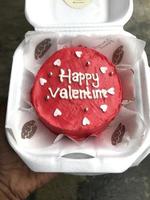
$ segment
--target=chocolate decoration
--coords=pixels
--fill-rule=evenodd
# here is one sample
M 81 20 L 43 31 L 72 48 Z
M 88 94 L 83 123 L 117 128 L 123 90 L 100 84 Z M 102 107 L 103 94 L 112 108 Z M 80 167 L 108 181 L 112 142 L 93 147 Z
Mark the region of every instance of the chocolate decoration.
M 53 73 L 52 75 L 52 72 L 49 72 L 48 75 L 48 77 L 52 77 Z
M 116 50 L 115 50 L 113 54 L 112 59 L 113 64 L 117 65 L 122 61 L 124 54 L 123 46 L 118 47 Z
M 85 109 L 84 107 L 84 112 L 88 112 L 89 110 L 89 108 L 87 106 Z
M 114 72 L 110 72 L 109 75 L 109 76 L 113 76 L 114 74 Z
M 48 96 L 49 95 L 45 96 L 44 100 L 45 98 L 45 101 L 47 101 L 51 98 Z
M 88 61 L 86 63 L 86 67 L 89 67 L 91 63 L 92 62 Z
M 30 121 L 24 124 L 23 128 L 22 129 L 21 137 L 24 139 L 31 139 L 35 133 L 37 129 L 36 122 L 33 120 Z
M 122 142 L 125 132 L 126 131 L 125 126 L 120 123 L 114 132 L 111 139 L 112 145 L 114 145 L 114 146 Z
M 41 59 L 50 48 L 51 46 L 51 39 L 46 39 L 44 40 L 37 45 L 35 51 L 35 58 L 36 60 Z

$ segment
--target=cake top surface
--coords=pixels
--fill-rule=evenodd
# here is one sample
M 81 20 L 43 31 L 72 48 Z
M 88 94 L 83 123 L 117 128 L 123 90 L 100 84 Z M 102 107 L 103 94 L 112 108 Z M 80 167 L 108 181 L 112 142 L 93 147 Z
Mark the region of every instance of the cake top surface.
M 65 48 L 58 51 L 48 58 L 48 59 L 42 66 L 36 76 L 31 95 L 32 102 L 41 120 L 53 131 L 58 134 L 64 134 L 75 139 L 82 139 L 87 137 L 90 135 L 96 135 L 102 131 L 112 120 L 117 114 L 119 110 L 122 99 L 122 88 L 115 67 L 105 56 L 94 50 L 84 47 L 75 47 L 71 48 Z

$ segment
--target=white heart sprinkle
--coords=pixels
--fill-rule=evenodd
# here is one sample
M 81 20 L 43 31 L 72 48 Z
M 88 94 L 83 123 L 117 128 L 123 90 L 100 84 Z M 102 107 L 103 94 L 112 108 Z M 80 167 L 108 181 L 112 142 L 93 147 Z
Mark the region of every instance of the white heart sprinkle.
M 50 98 L 50 96 L 45 97 L 47 98 L 48 101 Z
M 60 67 L 61 65 L 61 61 L 62 60 L 58 59 L 54 61 L 54 66 L 56 66 Z
M 109 69 L 106 67 L 101 67 L 100 70 L 104 75 L 107 71 Z
M 40 82 L 41 86 L 44 86 L 47 82 L 47 80 L 43 78 L 40 78 Z
M 104 104 L 100 106 L 101 110 L 104 112 L 106 112 L 108 108 L 109 107 L 105 104 Z
M 90 124 L 90 123 L 89 119 L 85 117 L 83 120 L 83 126 L 91 125 Z
M 62 112 L 58 109 L 56 109 L 54 113 L 54 117 L 57 117 L 62 115 Z
M 81 52 L 83 51 L 76 51 L 75 53 L 78 58 L 81 58 L 83 53 Z
M 115 93 L 115 88 L 111 88 L 107 90 L 108 93 L 112 95 L 116 94 Z

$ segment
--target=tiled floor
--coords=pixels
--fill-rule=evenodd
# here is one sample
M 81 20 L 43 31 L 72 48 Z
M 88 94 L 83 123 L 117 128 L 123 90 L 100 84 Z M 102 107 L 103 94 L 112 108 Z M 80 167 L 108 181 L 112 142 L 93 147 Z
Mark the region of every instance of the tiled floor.
M 50 183 L 46 186 L 39 190 L 28 199 L 45 200 L 128 200 L 150 200 L 150 174 L 149 170 L 150 166 L 150 157 L 148 157 L 139 167 L 128 170 L 126 173 L 118 175 L 109 175 L 90 177 L 80 177 L 68 175 L 62 175 L 57 178 L 54 182 Z M 7 98 L 9 79 L 11 67 L 12 57 L 14 51 L 17 46 L 22 40 L 25 32 L 32 29 L 32 28 L 27 22 L 24 17 L 24 0 L 17 0 L 13 1 L 7 0 L 0 0 L 0 13 L 2 17 L 0 19 L 0 87 L 0 101 Z M 130 22 L 126 25 L 126 29 L 136 35 L 140 38 L 147 41 L 147 45 L 146 50 L 150 60 L 150 0 L 134 0 L 135 7 L 134 14 Z

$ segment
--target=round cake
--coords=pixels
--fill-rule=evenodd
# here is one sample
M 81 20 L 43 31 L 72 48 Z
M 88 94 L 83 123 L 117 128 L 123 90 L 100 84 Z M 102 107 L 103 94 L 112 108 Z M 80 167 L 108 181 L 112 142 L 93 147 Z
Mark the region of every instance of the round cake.
M 118 114 L 122 100 L 122 88 L 115 66 L 103 55 L 93 49 L 82 47 L 75 47 L 71 48 L 65 48 L 58 51 L 48 58 L 48 59 L 42 66 L 36 76 L 34 84 L 32 89 L 31 96 L 32 103 L 41 121 L 53 132 L 58 135 L 63 134 L 75 140 L 82 140 L 90 136 L 96 136 L 102 132 L 116 116 Z

